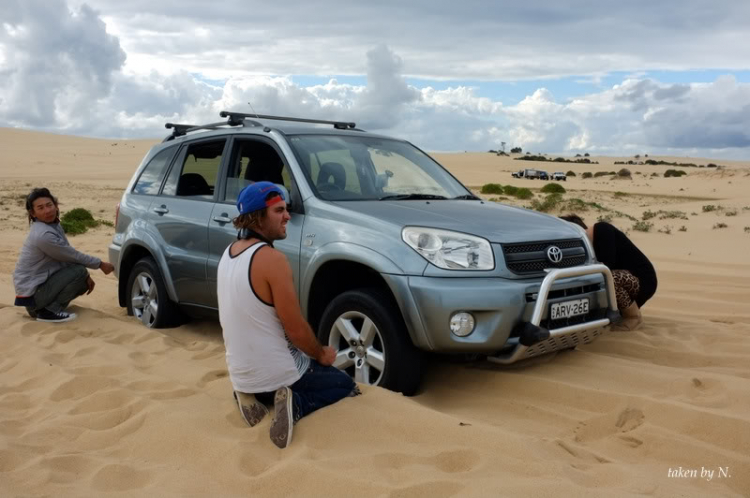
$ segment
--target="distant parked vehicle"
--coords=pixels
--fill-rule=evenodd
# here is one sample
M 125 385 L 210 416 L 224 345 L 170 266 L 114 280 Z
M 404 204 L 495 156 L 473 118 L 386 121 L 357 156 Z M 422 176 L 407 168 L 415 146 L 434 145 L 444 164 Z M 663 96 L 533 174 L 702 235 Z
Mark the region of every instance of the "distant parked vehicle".
M 549 180 L 549 176 L 547 172 L 542 170 L 539 170 L 538 173 L 538 179 L 543 180 Z
M 539 171 L 534 169 L 525 169 L 511 174 L 515 178 L 538 179 L 539 179 Z
M 562 172 L 554 172 L 552 176 L 552 179 L 558 181 L 566 181 L 566 173 Z

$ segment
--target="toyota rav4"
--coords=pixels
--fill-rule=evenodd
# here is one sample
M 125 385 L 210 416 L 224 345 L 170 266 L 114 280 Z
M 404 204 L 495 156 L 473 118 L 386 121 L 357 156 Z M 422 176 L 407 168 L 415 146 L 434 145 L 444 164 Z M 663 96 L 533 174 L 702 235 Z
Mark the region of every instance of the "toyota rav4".
M 419 388 L 422 352 L 481 354 L 495 362 L 508 363 L 589 343 L 618 317 L 611 273 L 594 259 L 594 253 L 583 231 L 574 225 L 547 215 L 480 199 L 426 153 L 406 141 L 364 132 L 351 123 L 221 112 L 226 121 L 204 125 L 166 124 L 173 133 L 146 154 L 119 202 L 115 235 L 108 252 L 119 279 L 119 303 L 147 327 L 172 326 L 180 313 L 217 310 L 216 277 L 220 256 L 237 235 L 232 223 L 238 192 L 252 182 L 266 180 L 284 186 L 290 214 L 286 239 L 277 241 L 275 247 L 285 253 L 292 267 L 302 311 L 322 342 L 338 350 L 335 364 L 360 382 L 379 385 L 411 395 Z

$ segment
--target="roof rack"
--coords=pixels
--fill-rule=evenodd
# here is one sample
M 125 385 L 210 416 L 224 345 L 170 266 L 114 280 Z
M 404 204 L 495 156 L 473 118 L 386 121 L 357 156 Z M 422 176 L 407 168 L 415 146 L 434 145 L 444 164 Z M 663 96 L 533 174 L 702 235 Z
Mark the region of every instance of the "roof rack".
M 251 114 L 226 111 L 221 111 L 220 114 L 221 117 L 229 118 L 228 124 L 233 125 L 243 124 L 243 120 L 247 118 L 277 120 L 296 122 L 319 124 L 328 124 L 337 129 L 355 129 L 357 125 L 353 122 L 332 121 L 313 119 L 289 117 L 267 115 Z
M 173 140 L 178 137 L 186 135 L 189 132 L 201 130 L 215 130 L 227 125 L 234 126 L 234 124 L 230 122 L 219 122 L 203 125 L 182 124 L 172 123 L 166 123 L 164 128 L 173 129 L 172 134 L 167 136 L 162 142 Z

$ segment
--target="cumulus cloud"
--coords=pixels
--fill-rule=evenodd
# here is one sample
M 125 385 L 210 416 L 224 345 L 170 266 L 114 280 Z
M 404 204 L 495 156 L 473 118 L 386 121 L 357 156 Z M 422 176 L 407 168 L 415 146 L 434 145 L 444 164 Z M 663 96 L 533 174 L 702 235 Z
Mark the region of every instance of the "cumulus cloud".
M 610 56 L 584 49 L 600 42 L 600 28 L 581 24 L 606 12 L 598 3 L 590 12 L 519 7 L 503 11 L 504 21 L 497 21 L 496 7 L 486 2 L 434 3 L 430 21 L 445 24 L 438 41 L 420 25 L 407 29 L 403 19 L 416 12 L 413 4 L 394 3 L 388 19 L 378 17 L 368 4 L 353 4 L 350 10 L 301 5 L 279 24 L 274 20 L 280 6 L 269 5 L 249 22 L 237 19 L 234 2 L 188 3 L 176 8 L 167 2 L 91 0 L 102 14 L 85 5 L 69 6 L 62 0 L 12 0 L 0 27 L 0 124 L 107 137 L 153 137 L 165 133 L 164 122 L 206 123 L 218 121 L 218 111 L 227 110 L 353 121 L 363 128 L 404 138 L 429 151 L 492 150 L 502 142 L 536 152 L 584 152 L 614 154 L 636 152 L 748 151 L 750 147 L 750 85 L 728 76 L 702 84 L 665 84 L 642 75 L 629 77 L 620 84 L 571 99 L 560 99 L 547 89 L 540 87 L 512 106 L 482 95 L 477 87 L 458 84 L 440 88 L 410 86 L 406 76 L 426 73 L 438 79 L 462 74 L 479 76 L 561 74 L 572 68 L 606 67 L 613 60 L 635 64 L 638 54 L 622 52 L 620 38 L 607 33 Z M 324 84 L 296 84 L 293 74 L 366 74 L 366 85 L 345 84 L 332 77 Z M 531 42 L 525 30 L 534 23 L 549 29 L 580 28 L 553 42 Z M 719 6 L 705 19 L 727 23 L 725 33 L 739 33 L 730 8 Z M 324 11 L 342 28 L 321 34 L 314 21 Z M 470 46 L 465 41 L 465 10 L 475 16 Z M 381 44 L 382 29 L 387 24 L 397 43 Z M 501 51 L 490 37 L 491 32 L 509 42 Z M 525 47 L 508 38 L 508 31 L 531 44 Z M 690 24 L 681 9 L 674 23 Z M 134 59 L 151 62 L 145 66 L 128 63 Z M 655 21 L 646 17 L 634 30 Z M 575 56 L 561 56 L 567 50 L 579 50 Z
M 40 126 L 54 125 L 64 126 L 89 119 L 93 103 L 109 94 L 112 88 L 113 76 L 124 64 L 126 57 L 117 39 L 106 33 L 105 26 L 95 11 L 85 5 L 76 10 L 70 10 L 62 0 L 11 0 L 3 9 L 9 16 L 3 24 L 0 35 L 3 58 L 0 68 L 0 92 L 2 96 L 0 103 L 0 117 L 9 122 Z

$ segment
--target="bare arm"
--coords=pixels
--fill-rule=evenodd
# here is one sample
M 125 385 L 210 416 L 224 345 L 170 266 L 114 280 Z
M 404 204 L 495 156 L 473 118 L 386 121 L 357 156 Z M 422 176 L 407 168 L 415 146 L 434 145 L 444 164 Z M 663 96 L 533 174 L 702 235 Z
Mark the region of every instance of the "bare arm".
M 272 302 L 289 339 L 295 346 L 312 358 L 323 364 L 329 364 L 326 357 L 331 355 L 320 344 L 308 322 L 303 317 L 293 285 L 293 277 L 291 268 L 285 256 L 276 250 L 263 249 L 263 256 L 261 266 L 266 280 L 269 284 L 272 296 Z

